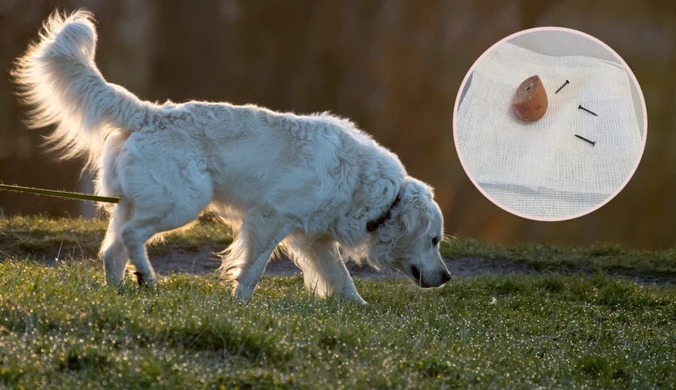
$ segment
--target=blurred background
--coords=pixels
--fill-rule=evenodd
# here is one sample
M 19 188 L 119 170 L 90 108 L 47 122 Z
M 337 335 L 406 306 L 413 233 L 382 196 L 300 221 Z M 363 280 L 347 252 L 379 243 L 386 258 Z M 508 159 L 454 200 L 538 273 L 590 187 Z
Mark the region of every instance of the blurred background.
M 462 0 L 452 1 L 366 0 L 191 0 L 0 0 L 0 65 L 5 76 L 0 77 L 0 183 L 92 192 L 90 178 L 80 176 L 81 161 L 59 162 L 40 148 L 42 130 L 29 132 L 21 122 L 24 117 L 13 94 L 8 74 L 12 61 L 25 50 L 29 41 L 35 38 L 43 20 L 57 7 L 69 11 L 83 6 L 94 12 L 98 22 L 99 41 L 96 63 L 107 80 L 122 85 L 143 99 L 156 101 L 193 99 L 257 104 L 273 109 L 307 113 L 327 110 L 351 119 L 402 158 L 410 174 L 433 185 L 445 216 L 447 233 L 499 243 L 536 242 L 583 246 L 598 242 L 648 249 L 674 247 L 676 239 L 676 0 Z M 592 214 L 570 221 L 550 223 L 530 221 L 508 214 L 483 197 L 466 176 L 455 152 L 452 129 L 454 101 L 462 80 L 474 61 L 495 42 L 516 31 L 537 26 L 562 26 L 580 30 L 603 40 L 624 58 L 640 82 L 648 109 L 648 134 L 645 154 L 633 179 L 615 199 Z M 5 215 L 41 213 L 52 216 L 95 216 L 91 204 L 0 191 L 0 208 Z

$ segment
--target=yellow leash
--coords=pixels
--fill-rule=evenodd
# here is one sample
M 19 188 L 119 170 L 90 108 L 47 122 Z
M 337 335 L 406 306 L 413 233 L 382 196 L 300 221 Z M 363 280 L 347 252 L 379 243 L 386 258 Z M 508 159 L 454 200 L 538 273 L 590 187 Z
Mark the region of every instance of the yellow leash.
M 28 193 L 36 195 L 48 196 L 69 199 L 81 200 L 98 202 L 113 203 L 119 203 L 119 198 L 97 196 L 74 192 L 60 191 L 48 190 L 30 187 L 25 187 L 21 186 L 0 184 L 0 190 L 10 191 L 22 193 Z

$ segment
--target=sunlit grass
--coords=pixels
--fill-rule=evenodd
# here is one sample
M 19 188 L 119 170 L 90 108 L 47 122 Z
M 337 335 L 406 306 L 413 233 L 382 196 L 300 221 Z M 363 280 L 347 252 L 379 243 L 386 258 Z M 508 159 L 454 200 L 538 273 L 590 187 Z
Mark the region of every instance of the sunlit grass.
M 625 248 L 618 245 L 598 245 L 587 247 L 573 247 L 569 248 L 542 244 L 527 244 L 508 246 L 487 243 L 472 239 L 460 237 L 454 238 L 449 237 L 441 243 L 441 254 L 448 258 L 469 257 L 495 259 L 508 262 L 525 263 L 537 270 L 569 270 L 584 269 L 590 271 L 606 271 L 619 270 L 634 273 L 657 274 L 676 277 L 676 252 L 674 248 L 658 251 L 644 251 Z M 106 222 L 101 220 L 65 219 L 51 219 L 37 216 L 23 217 L 0 218 L 0 255 L 9 256 L 45 256 L 53 258 L 58 254 L 63 258 L 91 258 L 96 256 L 101 241 L 105 233 Z M 198 251 L 202 248 L 223 249 L 232 241 L 231 231 L 225 224 L 213 222 L 201 222 L 187 229 L 167 234 L 165 243 L 159 243 L 152 246 L 149 251 L 151 256 L 165 254 L 177 248 L 192 252 Z
M 76 218 L 53 219 L 37 216 L 0 218 L 0 255 L 39 256 L 47 256 L 54 257 L 59 253 L 61 258 L 74 258 L 78 259 L 96 257 L 100 244 L 105 234 L 108 222 L 98 219 L 92 219 L 88 220 Z M 232 240 L 232 232 L 225 224 L 213 222 L 202 222 L 188 228 L 166 234 L 166 241 L 150 245 L 150 255 L 162 254 L 172 249 L 178 248 L 190 251 L 199 251 L 202 246 L 212 246 L 224 249 Z
M 105 287 L 101 272 L 85 263 L 63 263 L 53 268 L 9 259 L 0 264 L 0 386 L 32 388 L 107 388 L 138 387 L 195 388 L 224 387 L 377 388 L 501 387 L 515 385 L 572 388 L 589 386 L 650 388 L 676 383 L 676 288 L 654 288 L 602 277 L 560 276 L 518 276 L 454 279 L 442 289 L 422 292 L 407 281 L 356 282 L 369 306 L 316 300 L 303 291 L 301 278 L 264 278 L 250 304 L 239 304 L 230 299 L 228 287 L 215 276 L 175 275 L 161 279 L 158 289 L 139 289 L 130 282 L 119 289 Z
M 158 289 L 138 289 L 129 278 L 120 289 L 105 286 L 99 261 L 93 260 L 106 228 L 105 221 L 32 217 L 0 218 L 0 387 L 47 388 L 235 388 L 363 388 L 516 387 L 573 388 L 588 386 L 650 388 L 676 383 L 676 286 L 648 287 L 603 276 L 521 275 L 456 278 L 441 289 L 421 291 L 405 280 L 371 282 L 355 280 L 368 306 L 318 300 L 305 293 L 301 278 L 264 278 L 249 305 L 231 300 L 229 287 L 214 274 L 205 276 L 176 275 L 161 277 Z M 566 248 L 539 245 L 499 246 L 461 238 L 449 238 L 441 246 L 446 257 L 474 257 L 526 263 L 537 269 L 623 269 L 629 272 L 657 272 L 668 275 L 675 271 L 672 251 L 644 252 L 613 246 Z M 153 246 L 150 256 L 179 248 L 190 251 L 206 247 L 225 247 L 231 240 L 230 230 L 222 224 L 200 223 L 190 229 L 168 235 L 166 243 Z M 56 258 L 79 258 L 80 262 L 59 261 L 52 267 L 20 260 L 27 256 Z
M 676 276 L 676 250 L 672 248 L 658 251 L 638 250 L 623 247 L 616 244 L 598 244 L 586 247 L 564 247 L 542 244 L 524 244 L 508 246 L 487 243 L 467 238 L 449 238 L 442 242 L 441 251 L 448 258 L 465 257 L 482 258 L 525 263 L 537 270 L 567 270 L 584 269 L 592 271 L 604 271 L 619 270 L 634 273 L 656 273 Z

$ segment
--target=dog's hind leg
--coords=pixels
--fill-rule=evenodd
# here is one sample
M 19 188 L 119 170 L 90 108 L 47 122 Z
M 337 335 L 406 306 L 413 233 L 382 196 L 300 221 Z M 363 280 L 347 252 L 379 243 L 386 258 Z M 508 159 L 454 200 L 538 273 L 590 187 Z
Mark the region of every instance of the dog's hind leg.
M 129 257 L 131 263 L 135 268 L 135 274 L 139 285 L 154 286 L 157 282 L 156 274 L 147 256 L 146 244 L 155 234 L 177 229 L 196 219 L 209 202 L 202 204 L 182 204 L 174 203 L 175 207 L 160 213 L 156 210 L 138 207 L 134 203 L 134 213 L 131 219 L 121 228 L 121 237 Z
M 130 219 L 120 228 L 120 236 L 129 257 L 130 262 L 135 268 L 138 284 L 151 286 L 157 283 L 156 274 L 147 256 L 146 243 L 157 234 L 180 228 L 195 220 L 213 199 L 213 188 L 210 174 L 205 168 L 198 151 L 188 143 L 181 143 L 174 138 L 171 143 L 163 131 L 149 133 L 134 133 L 126 141 L 117 163 L 122 193 L 121 199 L 126 199 L 132 212 Z
M 131 262 L 135 269 L 135 274 L 139 285 L 154 286 L 157 282 L 156 274 L 147 256 L 146 243 L 151 237 L 160 232 L 167 229 L 162 229 L 153 219 L 135 218 L 124 225 L 121 234 L 123 242 Z
M 304 277 L 305 287 L 311 292 L 320 297 L 334 296 L 343 301 L 352 301 L 364 304 L 366 303 L 359 294 L 339 252 L 337 243 L 331 239 L 325 238 L 314 240 L 309 240 L 302 236 L 294 236 L 289 242 L 287 250 L 289 251 L 295 262 L 302 270 Z
M 122 241 L 120 233 L 122 227 L 129 218 L 129 208 L 127 202 L 123 200 L 113 209 L 106 234 L 101 247 L 100 254 L 103 257 L 106 280 L 109 285 L 116 286 L 122 282 L 125 268 L 129 260 L 126 250 Z
M 132 212 L 132 216 L 122 227 L 120 233 L 121 238 L 131 263 L 135 268 L 135 273 L 138 284 L 152 286 L 157 283 L 156 274 L 147 256 L 146 243 L 156 234 L 165 232 L 179 228 L 195 220 L 203 209 L 207 207 L 212 197 L 211 185 L 205 180 L 201 180 L 202 185 L 189 185 L 193 183 L 178 183 L 174 185 L 181 190 L 171 192 L 164 188 L 152 188 L 150 182 L 144 187 L 145 193 L 133 197 L 127 196 Z M 146 194 L 159 194 L 153 197 Z
M 241 301 L 246 301 L 250 300 L 256 285 L 262 276 L 266 266 L 275 248 L 289 233 L 297 228 L 287 219 L 277 215 L 273 211 L 264 213 L 257 209 L 249 209 L 238 235 L 226 252 L 221 269 L 227 277 L 235 280 L 233 293 L 234 297 Z

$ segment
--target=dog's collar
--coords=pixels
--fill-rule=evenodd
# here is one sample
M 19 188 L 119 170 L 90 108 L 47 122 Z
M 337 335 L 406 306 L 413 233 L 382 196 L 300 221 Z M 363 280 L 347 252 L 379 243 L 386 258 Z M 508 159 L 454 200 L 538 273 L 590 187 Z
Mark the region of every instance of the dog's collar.
M 380 217 L 378 219 L 367 222 L 366 228 L 369 233 L 374 232 L 388 220 L 390 219 L 391 215 L 391 210 L 399 203 L 401 199 L 400 195 L 397 196 L 386 212 Z

